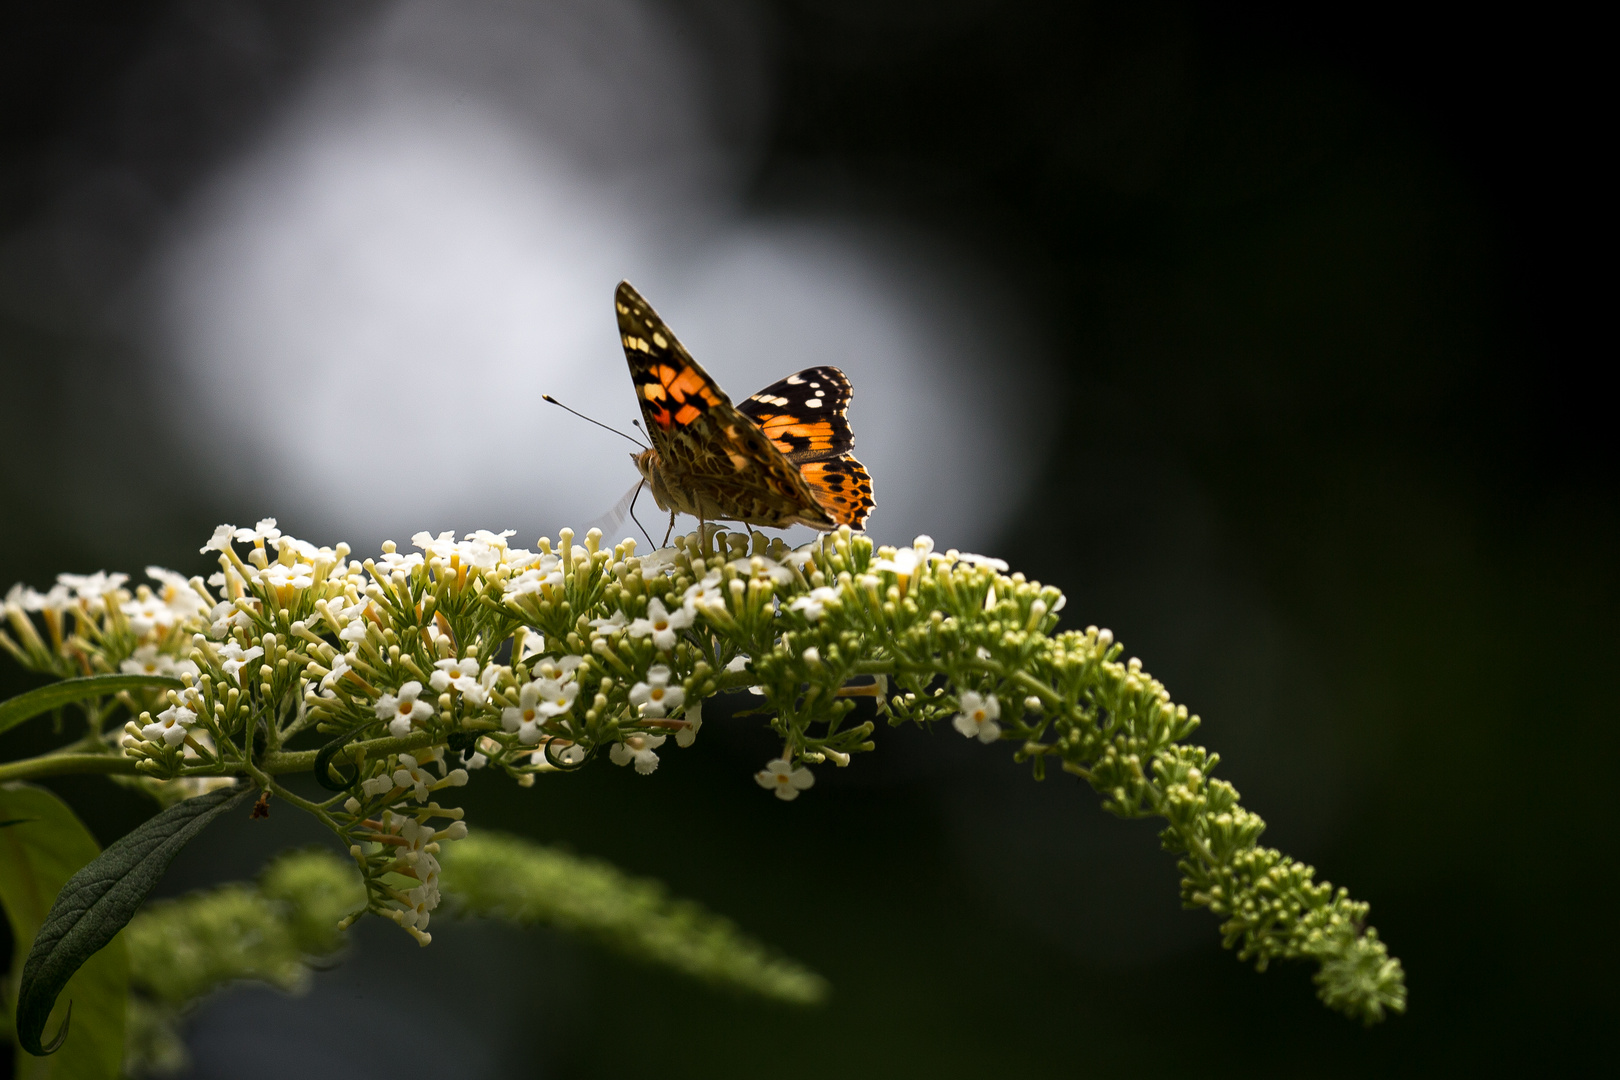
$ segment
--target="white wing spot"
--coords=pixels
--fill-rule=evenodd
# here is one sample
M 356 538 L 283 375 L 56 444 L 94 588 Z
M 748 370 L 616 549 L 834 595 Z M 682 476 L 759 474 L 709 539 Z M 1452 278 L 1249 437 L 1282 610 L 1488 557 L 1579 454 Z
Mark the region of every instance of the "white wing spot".
M 668 342 L 661 333 L 655 332 L 652 336 L 652 340 L 660 349 L 664 349 L 668 348 Z
M 814 408 L 822 408 L 823 402 L 819 396 L 814 398 L 808 399 L 805 403 L 807 407 Z
M 798 375 L 794 375 L 787 378 L 785 382 L 790 385 L 803 385 L 805 380 L 801 379 Z
M 808 384 L 812 389 L 819 390 L 822 385 L 818 382 L 812 382 Z

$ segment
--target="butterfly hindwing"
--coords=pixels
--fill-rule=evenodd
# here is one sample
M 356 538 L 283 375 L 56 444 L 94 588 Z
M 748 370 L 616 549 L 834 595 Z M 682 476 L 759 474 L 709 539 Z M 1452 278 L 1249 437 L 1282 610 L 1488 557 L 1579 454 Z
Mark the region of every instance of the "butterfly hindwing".
M 753 419 L 776 446 L 795 464 L 832 458 L 846 453 L 854 447 L 854 438 L 846 417 L 847 406 L 852 396 L 852 388 L 846 376 L 836 367 L 819 366 L 800 371 L 756 393 L 738 406 L 739 411 Z
M 800 465 L 801 474 L 822 507 L 836 523 L 862 529 L 875 503 L 871 478 L 864 466 L 850 454 L 829 459 Z

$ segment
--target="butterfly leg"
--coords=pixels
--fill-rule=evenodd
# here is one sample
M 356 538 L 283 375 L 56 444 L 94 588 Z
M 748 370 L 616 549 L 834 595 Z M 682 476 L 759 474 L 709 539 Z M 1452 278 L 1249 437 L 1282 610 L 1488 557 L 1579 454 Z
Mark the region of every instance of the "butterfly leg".
M 676 517 L 676 512 L 672 510 L 668 529 L 662 546 L 667 547 L 675 525 Z
M 629 515 L 643 533 L 647 540 L 650 548 L 654 547 L 650 535 L 640 521 L 634 516 L 634 507 L 637 496 L 644 485 L 644 480 L 643 483 L 638 484 L 634 493 L 632 494 L 630 506 L 628 511 Z

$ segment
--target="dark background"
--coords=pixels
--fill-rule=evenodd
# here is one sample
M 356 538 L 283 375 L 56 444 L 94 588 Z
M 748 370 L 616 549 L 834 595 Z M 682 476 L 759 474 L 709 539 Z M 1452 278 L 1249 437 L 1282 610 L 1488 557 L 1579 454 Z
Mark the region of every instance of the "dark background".
M 1206 722 L 1201 734 L 1279 844 L 1361 898 L 1410 976 L 1411 1012 L 1366 1031 L 1317 1006 L 1303 966 L 1254 974 L 1221 950 L 1210 916 L 1177 910 L 1174 871 L 1147 826 L 1105 818 L 1091 793 L 1062 777 L 1043 784 L 948 733 L 887 732 L 877 753 L 790 807 L 761 799 L 748 778 L 767 742 L 742 721 L 646 780 L 606 767 L 517 791 L 486 783 L 467 791 L 473 814 L 662 878 L 828 975 L 837 990 L 830 1008 L 810 1014 L 734 999 L 539 932 L 448 926 L 426 953 L 385 927 L 364 930 L 353 959 L 301 1000 L 248 990 L 215 1000 L 195 1022 L 199 1075 L 258 1075 L 230 1054 L 289 1052 L 306 1075 L 366 1075 L 409 1058 L 472 1075 L 880 1075 L 1314 1075 L 1526 1070 L 1589 1052 L 1614 1005 L 1609 856 L 1616 650 L 1616 472 L 1603 346 L 1590 333 L 1611 229 L 1597 198 L 1596 28 L 1551 5 L 1512 11 L 1189 3 L 992 4 L 955 1 L 770 4 L 777 96 L 771 138 L 752 190 L 758 205 L 825 199 L 952 236 L 1028 297 L 1060 366 L 1049 393 L 1067 404 L 1038 488 L 995 553 L 1070 594 L 1070 618 L 1108 626 Z M 0 44 L 0 377 L 0 561 L 6 578 L 43 586 L 57 570 L 182 565 L 217 520 L 251 520 L 259 509 L 197 485 L 101 309 L 199 178 L 251 138 L 327 33 L 365 6 L 236 3 L 237 22 L 200 18 L 198 4 L 7 4 Z M 252 872 L 278 843 L 307 835 L 283 813 L 268 833 L 231 825 L 187 857 L 169 888 Z M 131 825 L 142 804 L 100 782 L 55 783 L 106 842 Z M 7 758 L 49 741 L 32 729 L 0 742 Z M 706 25 L 724 24 L 726 5 L 692 4 Z M 8 664 L 0 675 L 6 693 L 29 684 Z

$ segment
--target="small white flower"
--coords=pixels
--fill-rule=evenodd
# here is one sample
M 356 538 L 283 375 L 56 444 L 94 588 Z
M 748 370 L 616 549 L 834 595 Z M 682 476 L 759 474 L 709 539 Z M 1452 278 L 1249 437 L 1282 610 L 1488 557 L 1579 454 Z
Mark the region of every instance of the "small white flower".
M 145 645 L 136 649 L 134 653 L 120 664 L 120 671 L 126 674 L 148 675 L 152 676 L 173 675 L 176 664 L 174 657 L 158 653 L 156 645 Z
M 966 691 L 959 696 L 960 711 L 952 720 L 953 727 L 966 737 L 976 737 L 983 743 L 996 742 L 1002 730 L 997 722 L 1000 714 L 999 703 L 994 693 L 982 696 L 976 692 Z
M 419 802 L 425 802 L 436 780 L 433 776 L 418 764 L 416 758 L 408 754 L 399 754 L 398 759 L 399 766 L 392 775 L 393 786 L 411 790 L 414 798 Z
M 198 552 L 205 554 L 212 551 L 229 552 L 232 539 L 238 530 L 234 525 L 224 524 L 217 527 L 212 537 Z
M 234 538 L 237 542 L 246 543 L 254 543 L 257 547 L 262 547 L 266 541 L 278 539 L 282 535 L 275 518 L 266 518 L 260 520 L 253 529 L 245 529 L 235 530 Z
M 733 560 L 729 565 L 741 575 L 745 577 L 756 577 L 770 580 L 777 584 L 786 585 L 793 582 L 794 575 L 791 569 L 772 559 L 762 556 Z
M 392 791 L 394 787 L 393 777 L 390 773 L 384 772 L 376 776 L 369 778 L 362 783 L 362 790 L 368 799 L 374 798 Z
M 537 655 L 541 655 L 546 651 L 544 635 L 540 631 L 529 628 L 528 633 L 524 636 L 521 654 L 515 658 L 515 662 L 523 662 Z
M 231 601 L 224 601 L 214 607 L 207 616 L 210 621 L 209 636 L 217 640 L 224 637 L 233 626 L 248 630 L 252 629 L 252 616 Z
M 166 634 L 176 621 L 174 614 L 158 596 L 149 594 L 120 604 L 120 610 L 129 622 L 131 630 L 139 637 L 146 637 L 156 631 L 159 635 Z
M 669 709 L 676 708 L 683 704 L 685 693 L 683 687 L 667 685 L 672 674 L 668 667 L 660 664 L 651 666 L 648 671 L 648 681 L 635 683 L 629 693 L 629 701 L 640 708 L 641 715 L 649 717 L 663 717 Z
M 173 706 L 159 714 L 156 719 L 142 728 L 142 736 L 149 742 L 161 741 L 172 747 L 178 745 L 185 739 L 188 729 L 196 720 L 196 713 L 190 709 L 182 706 Z
M 1000 573 L 1006 573 L 1010 566 L 1003 560 L 970 553 L 954 552 L 950 554 L 958 561 L 965 562 L 970 564 L 987 566 Z
M 545 717 L 540 711 L 542 689 L 541 680 L 528 683 L 521 687 L 519 694 L 519 706 L 503 708 L 502 722 L 505 731 L 518 733 L 522 744 L 531 745 L 538 744 L 543 736 L 541 725 Z
M 128 575 L 121 573 L 108 574 L 100 571 L 90 575 L 58 574 L 59 584 L 74 592 L 78 599 L 84 601 L 89 612 L 99 614 L 105 609 L 104 598 L 106 594 L 116 591 L 128 580 Z
M 635 734 L 627 737 L 624 741 L 614 744 L 610 751 L 610 757 L 613 762 L 621 766 L 634 763 L 637 772 L 644 775 L 654 773 L 660 760 L 654 750 L 663 744 L 666 738 L 662 735 Z
M 435 663 L 436 670 L 430 677 L 430 684 L 435 692 L 442 693 L 449 687 L 453 687 L 464 696 L 481 705 L 485 699 L 483 686 L 480 681 L 481 669 L 476 657 L 468 657 L 461 660 L 445 659 Z
M 424 721 L 433 715 L 433 706 L 417 699 L 424 689 L 420 682 L 413 680 L 401 685 L 397 694 L 384 694 L 375 705 L 376 714 L 379 718 L 389 720 L 389 732 L 396 737 L 408 735 L 417 722 Z
M 841 599 L 839 590 L 829 587 L 817 587 L 807 594 L 797 598 L 789 606 L 789 610 L 802 613 L 811 622 L 819 621 L 823 617 L 827 604 L 837 605 Z
M 515 530 L 506 530 L 497 534 L 482 529 L 465 535 L 464 542 L 460 547 L 463 563 L 482 570 L 489 570 L 499 565 L 507 549 L 507 538 L 515 535 Z
M 416 552 L 405 554 L 394 551 L 385 553 L 376 560 L 378 567 L 383 570 L 385 574 L 390 575 L 395 571 L 399 571 L 408 575 L 416 568 L 424 565 L 425 561 L 422 555 Z
M 789 761 L 780 758 L 771 761 L 755 775 L 756 782 L 765 789 L 772 790 L 777 797 L 785 801 L 791 801 L 797 798 L 801 791 L 809 789 L 814 783 L 814 777 L 810 770 L 805 768 L 794 769 Z
M 684 711 L 682 718 L 686 725 L 676 732 L 676 741 L 678 746 L 682 748 L 690 747 L 693 743 L 702 726 L 702 702 L 698 701 Z
M 508 582 L 504 589 L 509 596 L 519 596 L 539 592 L 545 588 L 557 588 L 563 586 L 563 575 L 560 569 L 560 560 L 554 555 L 540 555 L 536 565 L 530 567 Z
M 279 554 L 285 557 L 312 563 L 323 555 L 329 559 L 332 555 L 331 549 L 321 549 L 306 541 L 284 535 L 271 541 Z
M 880 558 L 872 562 L 871 569 L 892 572 L 902 579 L 902 588 L 920 566 L 926 564 L 933 550 L 933 540 L 924 534 L 916 538 L 912 547 L 898 550 L 892 559 Z
M 819 540 L 805 546 L 791 551 L 786 554 L 783 561 L 802 571 L 807 565 L 811 563 L 819 552 Z
M 72 605 L 72 598 L 66 586 L 59 584 L 53 586 L 46 594 L 20 584 L 15 585 L 8 591 L 5 603 L 11 607 L 20 607 L 23 611 L 60 613 Z
M 632 638 L 652 637 L 656 648 L 663 652 L 670 652 L 676 644 L 678 631 L 692 625 L 694 614 L 683 606 L 671 614 L 659 598 L 654 598 L 649 602 L 647 618 L 635 620 L 629 627 L 629 633 Z
M 270 587 L 279 590 L 293 589 L 301 590 L 310 588 L 314 582 L 315 567 L 311 563 L 294 560 L 291 564 L 278 561 L 270 563 L 260 574 L 260 579 Z
M 321 690 L 328 690 L 340 683 L 347 674 L 353 670 L 349 662 L 350 658 L 347 654 L 337 654 L 334 658 L 329 672 L 320 682 Z M 227 663 L 227 670 L 230 671 Z
M 644 579 L 669 571 L 675 567 L 679 553 L 679 548 L 670 547 L 657 550 L 639 558 L 638 564 Z
M 190 579 L 172 571 L 156 566 L 147 566 L 146 571 L 147 576 L 162 586 L 156 593 L 162 602 L 172 611 L 176 619 L 192 618 L 200 615 L 208 608 L 208 604 L 191 585 Z
M 412 545 L 423 550 L 427 557 L 437 557 L 448 562 L 453 554 L 458 554 L 458 547 L 453 530 L 447 530 L 435 536 L 425 531 L 418 532 L 411 537 Z
M 221 655 L 225 658 L 221 665 L 225 673 L 237 681 L 238 685 L 242 685 L 241 672 L 244 665 L 264 655 L 264 650 L 256 645 L 245 651 L 237 641 L 231 640 L 221 650 Z
M 561 681 L 554 679 L 539 679 L 533 685 L 537 686 L 540 697 L 539 714 L 544 717 L 563 715 L 571 710 L 580 690 L 579 684 L 571 681 Z
M 703 579 L 689 587 L 683 595 L 683 609 L 694 614 L 702 608 L 717 605 L 724 606 L 725 598 L 720 570 L 708 572 Z
M 624 630 L 629 621 L 627 615 L 620 609 L 609 617 L 593 619 L 589 624 L 593 629 L 593 636 L 606 637 L 618 632 Z
M 730 661 L 726 666 L 724 670 L 729 673 L 739 673 L 746 670 L 752 658 L 744 654 L 739 654 Z
M 550 658 L 543 659 L 537 670 L 543 677 L 560 681 L 566 681 L 573 677 L 574 673 L 583 661 L 583 656 L 568 654 L 554 660 Z

